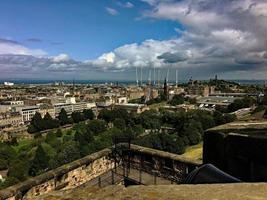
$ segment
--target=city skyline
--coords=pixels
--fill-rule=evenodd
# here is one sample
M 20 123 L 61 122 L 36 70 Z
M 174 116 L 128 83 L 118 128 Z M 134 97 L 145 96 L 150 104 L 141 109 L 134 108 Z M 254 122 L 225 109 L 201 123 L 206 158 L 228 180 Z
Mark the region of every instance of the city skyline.
M 179 78 L 184 80 L 191 77 L 203 79 L 211 78 L 216 74 L 223 78 L 232 79 L 265 79 L 267 58 L 267 54 L 265 33 L 267 29 L 267 2 L 263 0 L 238 0 L 234 1 L 200 0 L 195 1 L 183 0 L 132 0 L 126 1 L 122 0 L 88 1 L 83 0 L 75 1 L 52 0 L 36 1 L 32 0 L 26 1 L 11 0 L 1 2 L 0 22 L 0 79 L 13 78 L 53 79 L 102 80 L 134 80 L 136 68 L 146 74 L 155 67 L 163 72 L 169 69 L 179 69 Z M 176 75 L 170 74 L 172 80 Z M 149 77 L 144 77 L 145 81 Z

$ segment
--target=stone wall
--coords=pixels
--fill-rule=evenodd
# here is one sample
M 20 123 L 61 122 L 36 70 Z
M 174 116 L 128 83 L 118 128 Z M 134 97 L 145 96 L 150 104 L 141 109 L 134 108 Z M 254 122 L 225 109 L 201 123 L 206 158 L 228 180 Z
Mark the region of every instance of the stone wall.
M 65 190 L 75 188 L 109 171 L 114 168 L 115 164 L 113 160 L 110 156 L 112 152 L 112 149 L 105 149 L 80 159 L 62 166 L 56 169 L 49 171 L 38 176 L 27 180 L 26 181 L 10 187 L 4 190 L 0 191 L 0 199 L 16 200 L 29 199 L 57 190 Z M 126 161 L 129 157 L 131 161 L 131 167 L 141 169 L 146 172 L 152 174 L 156 173 L 156 175 L 179 182 L 181 182 L 187 174 L 201 164 L 200 162 L 189 160 L 180 155 L 143 147 L 135 145 L 131 145 L 130 151 L 128 151 L 129 154 L 122 160 Z
M 151 174 L 155 174 L 160 177 L 163 177 L 167 179 L 172 180 L 180 184 L 188 174 L 197 167 L 202 164 L 200 161 L 189 160 L 183 156 L 175 154 L 154 149 L 139 146 L 135 145 L 131 145 L 131 151 L 130 162 L 132 168 L 141 169 L 146 172 Z M 127 160 L 127 158 L 124 159 Z
M 74 188 L 81 185 L 94 178 L 108 171 L 114 167 L 113 160 L 109 159 L 110 149 L 105 149 L 103 150 L 85 157 L 68 164 L 62 166 L 56 169 L 52 170 L 33 178 L 29 179 L 26 181 L 10 187 L 4 190 L 0 191 L 0 199 L 17 200 L 28 198 L 28 199 L 56 190 L 62 190 Z

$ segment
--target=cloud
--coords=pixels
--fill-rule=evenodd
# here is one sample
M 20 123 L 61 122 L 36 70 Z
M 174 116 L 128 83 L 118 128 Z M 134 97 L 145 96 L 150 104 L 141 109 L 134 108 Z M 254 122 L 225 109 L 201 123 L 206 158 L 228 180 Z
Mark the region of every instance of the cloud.
M 38 43 L 43 42 L 43 40 L 39 38 L 28 38 L 27 41 L 30 42 Z
M 141 0 L 147 4 L 148 9 L 142 13 L 143 17 L 158 20 L 169 20 L 174 21 L 182 25 L 182 28 L 173 27 L 177 32 L 177 36 L 172 39 L 161 40 L 148 39 L 140 43 L 136 43 L 126 44 L 118 47 L 109 52 L 105 52 L 94 59 L 82 61 L 75 60 L 65 53 L 55 56 L 47 56 L 45 51 L 37 49 L 31 49 L 24 46 L 15 41 L 10 40 L 0 39 L 0 69 L 6 73 L 10 71 L 17 73 L 25 71 L 33 73 L 78 73 L 82 74 L 91 73 L 95 71 L 105 72 L 130 71 L 137 67 L 147 69 L 154 67 L 161 69 L 168 68 L 178 68 L 190 74 L 194 74 L 198 76 L 208 77 L 212 74 L 219 73 L 228 77 L 236 77 L 241 78 L 240 76 L 252 78 L 254 76 L 265 78 L 267 71 L 267 40 L 266 36 L 267 28 L 266 1 L 262 0 L 226 0 L 222 1 L 214 0 L 182 0 L 178 1 L 172 0 Z M 106 11 L 115 16 L 118 12 L 112 8 L 107 7 Z
M 0 39 L 0 54 L 6 54 L 23 55 L 27 55 L 42 56 L 46 55 L 46 52 L 40 49 L 31 49 L 24 46 L 17 42 L 12 40 Z
M 70 57 L 66 54 L 60 54 L 57 56 L 53 57 L 53 60 L 55 63 L 66 62 L 70 61 Z
M 164 53 L 156 58 L 161 59 L 165 62 L 163 63 L 177 63 L 182 61 L 186 61 L 188 59 L 187 55 L 186 55 L 182 53 L 178 53 L 180 52 L 174 53 L 173 53 L 168 52 Z
M 118 11 L 116 9 L 108 7 L 105 8 L 107 12 L 111 15 L 116 16 L 114 15 L 118 15 Z
M 123 3 L 121 2 L 117 2 L 119 6 L 126 8 L 133 8 L 134 7 L 134 3 L 133 5 L 132 3 L 128 1 L 128 2 Z

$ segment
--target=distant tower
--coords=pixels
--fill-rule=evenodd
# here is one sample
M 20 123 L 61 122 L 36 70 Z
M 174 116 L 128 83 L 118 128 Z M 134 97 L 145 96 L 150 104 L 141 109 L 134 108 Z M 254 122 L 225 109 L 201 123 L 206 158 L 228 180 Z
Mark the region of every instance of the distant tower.
M 178 70 L 176 68 L 176 86 L 178 86 Z
M 138 80 L 138 70 L 136 66 L 136 81 L 137 87 L 139 85 Z
M 149 71 L 148 84 L 151 85 L 151 70 L 149 70 Z
M 158 88 L 160 85 L 160 69 L 158 69 Z
M 168 88 L 167 81 L 165 77 L 164 86 L 164 91 L 163 92 L 165 100 L 168 100 L 169 99 Z
M 142 83 L 140 83 L 142 87 L 143 82 L 143 78 L 142 67 L 141 68 L 141 74 L 140 81 Z
M 157 84 L 156 83 L 156 70 L 154 65 L 154 80 L 153 85 Z
M 75 80 L 73 78 L 72 89 L 72 93 L 74 96 L 75 90 Z
M 167 82 L 168 84 L 169 80 L 169 69 L 167 69 L 167 80 L 165 79 Z
M 218 79 L 217 75 L 215 75 L 215 81 L 219 80 Z

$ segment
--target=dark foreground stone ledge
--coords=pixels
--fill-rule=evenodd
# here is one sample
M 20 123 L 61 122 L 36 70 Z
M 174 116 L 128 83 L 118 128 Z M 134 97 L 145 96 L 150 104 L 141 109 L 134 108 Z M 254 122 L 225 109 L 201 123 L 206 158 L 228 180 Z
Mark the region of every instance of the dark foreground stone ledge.
M 239 183 L 237 184 L 217 184 L 189 185 L 167 185 L 145 186 L 133 186 L 126 188 L 123 185 L 111 186 L 101 189 L 96 188 L 88 186 L 84 186 L 76 188 L 72 190 L 58 191 L 47 194 L 42 196 L 38 196 L 35 200 L 68 200 L 72 199 L 79 200 L 105 200 L 103 199 L 112 200 L 114 199 L 119 200 L 141 200 L 145 199 L 152 200 L 164 200 L 168 199 L 187 200 L 256 200 L 263 200 L 267 199 L 267 183 Z

